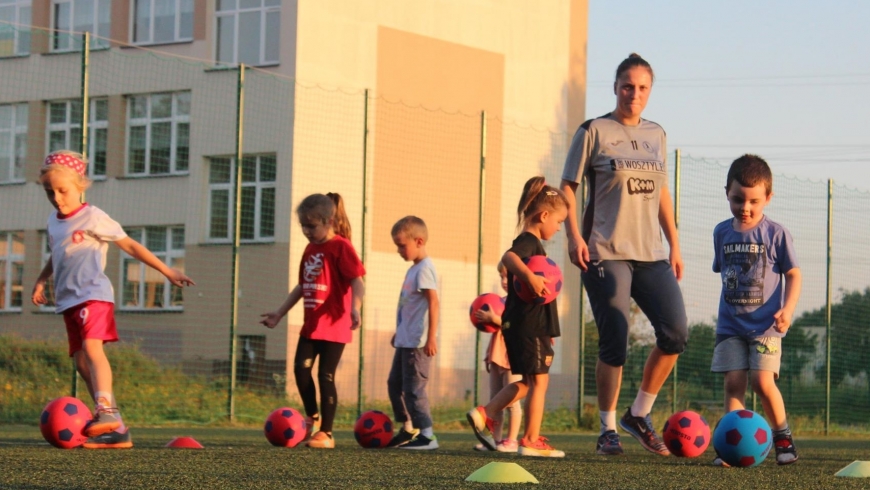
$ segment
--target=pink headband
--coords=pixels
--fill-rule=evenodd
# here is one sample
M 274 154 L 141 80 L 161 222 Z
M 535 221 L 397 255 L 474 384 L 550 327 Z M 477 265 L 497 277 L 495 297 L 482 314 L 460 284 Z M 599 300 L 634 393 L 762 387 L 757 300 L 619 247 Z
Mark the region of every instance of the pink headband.
M 64 153 L 53 153 L 48 155 L 45 159 L 43 166 L 55 165 L 59 165 L 67 167 L 73 170 L 80 175 L 84 176 L 85 174 L 86 165 L 84 161 L 72 154 Z

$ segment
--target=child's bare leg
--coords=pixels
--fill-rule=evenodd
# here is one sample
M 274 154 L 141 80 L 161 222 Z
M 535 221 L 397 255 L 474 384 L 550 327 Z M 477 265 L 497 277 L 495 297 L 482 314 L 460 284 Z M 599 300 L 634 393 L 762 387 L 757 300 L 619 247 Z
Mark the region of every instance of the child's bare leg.
M 85 429 L 84 433 L 89 437 L 96 437 L 115 430 L 123 425 L 117 409 L 112 389 L 112 374 L 111 367 L 103 349 L 103 339 L 85 339 L 83 342 L 82 351 L 85 363 L 90 372 L 91 386 L 96 407 L 95 416 Z
M 493 398 L 505 387 L 503 372 L 503 368 L 491 363 L 489 371 L 490 397 Z M 493 438 L 497 444 L 502 438 L 502 429 L 504 418 L 504 411 L 502 410 L 494 413 L 491 418 L 496 422 L 493 429 Z
M 725 373 L 724 381 L 725 403 L 724 405 L 726 413 L 731 411 L 745 408 L 745 395 L 747 387 L 747 370 L 737 370 L 731 371 Z
M 74 360 L 77 371 L 85 383 L 91 399 L 95 399 L 95 392 L 92 380 L 91 370 L 83 350 L 80 350 L 74 353 Z
M 545 400 L 549 378 L 548 374 L 538 374 L 528 376 L 529 385 L 529 389 L 526 401 L 525 419 L 526 421 L 524 438 L 528 441 L 534 442 L 538 440 L 544 412 Z
M 100 395 L 104 393 L 111 395 L 113 392 L 112 386 L 113 380 L 111 367 L 103 348 L 103 339 L 84 339 L 82 350 L 86 365 L 90 372 L 90 378 L 91 382 L 89 389 L 94 397 L 95 401 L 99 402 Z M 110 406 L 114 406 L 114 399 L 106 399 Z
M 787 418 L 783 399 L 779 390 L 775 383 L 774 373 L 770 371 L 752 371 L 752 383 L 753 389 L 760 397 L 765 414 L 771 422 L 772 430 L 781 430 L 787 427 Z
M 494 418 L 495 414 L 502 411 L 508 406 L 516 401 L 526 397 L 529 390 L 529 384 L 524 376 L 523 380 L 507 385 L 495 395 L 484 408 L 488 418 Z
M 509 405 L 508 409 L 510 418 L 507 439 L 514 441 L 518 440 L 519 432 L 521 427 L 523 410 L 522 408 L 522 404 L 518 399 Z M 514 376 L 508 371 L 505 375 L 508 379 L 515 378 L 514 382 L 520 380 L 521 376 Z

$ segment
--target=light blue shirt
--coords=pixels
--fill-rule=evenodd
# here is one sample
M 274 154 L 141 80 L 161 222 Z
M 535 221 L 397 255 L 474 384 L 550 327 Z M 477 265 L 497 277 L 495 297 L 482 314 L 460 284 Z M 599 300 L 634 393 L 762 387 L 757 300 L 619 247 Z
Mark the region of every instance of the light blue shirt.
M 437 273 L 430 258 L 426 257 L 407 271 L 400 295 L 397 311 L 397 326 L 394 344 L 398 348 L 419 348 L 424 346 L 427 342 L 429 321 L 428 314 L 428 302 L 423 290 L 437 290 Z
M 791 235 L 783 226 L 763 216 L 761 221 L 752 229 L 742 232 L 733 229 L 731 218 L 717 225 L 714 231 L 714 254 L 713 271 L 721 274 L 722 288 L 716 334 L 739 335 L 747 338 L 766 337 L 782 337 L 786 335 L 775 331 L 773 327 L 775 320 L 773 315 L 783 306 L 783 286 L 782 275 L 798 266 Z

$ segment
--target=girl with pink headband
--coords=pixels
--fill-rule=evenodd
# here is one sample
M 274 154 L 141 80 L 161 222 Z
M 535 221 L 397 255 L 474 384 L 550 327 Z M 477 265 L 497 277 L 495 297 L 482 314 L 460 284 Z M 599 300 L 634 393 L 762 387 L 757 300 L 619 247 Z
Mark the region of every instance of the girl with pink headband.
M 32 302 L 37 305 L 46 304 L 45 283 L 54 273 L 55 283 L 56 312 L 63 315 L 69 342 L 69 355 L 74 358 L 77 370 L 85 382 L 95 405 L 94 418 L 83 431 L 88 438 L 84 444 L 85 448 L 128 448 L 133 446 L 130 433 L 121 418 L 113 393 L 111 367 L 103 348 L 104 342 L 116 342 L 118 338 L 114 315 L 114 292 L 110 281 L 104 272 L 108 242 L 113 242 L 126 253 L 163 274 L 174 286 L 182 287 L 195 283 L 181 271 L 170 268 L 145 247 L 128 236 L 119 224 L 98 208 L 82 201 L 83 193 L 92 183 L 86 176 L 87 161 L 81 154 L 65 150 L 49 153 L 41 167 L 39 179 L 54 210 L 49 216 L 47 230 L 51 256 L 37 279 L 32 292 Z

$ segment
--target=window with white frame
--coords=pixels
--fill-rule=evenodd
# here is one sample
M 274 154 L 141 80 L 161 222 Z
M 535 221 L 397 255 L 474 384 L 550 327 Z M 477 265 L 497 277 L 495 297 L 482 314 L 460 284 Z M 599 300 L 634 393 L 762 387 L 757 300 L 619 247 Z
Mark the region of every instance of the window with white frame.
M 122 310 L 183 310 L 183 289 L 173 285 L 159 272 L 144 264 L 122 251 L 121 258 Z M 125 229 L 129 237 L 141 243 L 169 267 L 184 271 L 185 237 L 184 226 L 165 227 L 152 227 Z
M 52 41 L 52 51 L 77 51 L 82 49 L 82 42 L 81 33 L 88 32 L 92 33 L 91 49 L 105 48 L 109 47 L 111 8 L 111 0 L 52 0 L 52 25 L 55 30 Z
M 29 112 L 27 103 L 18 104 L 0 104 L 0 183 L 24 182 L 24 168 L 26 156 L 27 144 L 28 116 Z
M 80 100 L 49 102 L 47 118 L 48 146 L 48 152 L 65 149 L 78 151 L 81 145 L 81 131 L 82 105 Z M 99 99 L 91 99 L 90 103 L 88 127 L 89 131 L 87 156 L 89 162 L 87 171 L 89 176 L 93 178 L 106 177 L 106 161 L 108 134 L 108 98 Z
M 193 39 L 193 15 L 194 11 L 193 0 L 132 0 L 133 21 L 132 38 L 134 44 L 153 44 L 189 41 Z
M 184 174 L 188 172 L 189 159 L 190 111 L 191 91 L 137 95 L 128 97 L 127 154 L 127 175 L 134 176 Z
M 0 56 L 24 56 L 29 54 L 30 50 L 31 28 L 31 0 L 0 0 Z
M 25 255 L 24 240 L 24 234 L 20 231 L 1 231 L 0 236 L 0 311 L 21 311 L 23 296 L 23 275 Z
M 279 62 L 280 29 L 280 0 L 217 0 L 216 15 L 216 58 L 218 62 L 233 65 L 243 63 L 256 66 L 276 64 Z
M 270 241 L 274 240 L 276 177 L 276 156 L 273 154 L 244 156 L 242 166 L 241 215 L 240 238 L 245 241 Z M 226 242 L 231 240 L 234 221 L 235 158 L 216 158 L 210 159 L 209 182 L 209 242 Z
M 40 305 L 40 309 L 44 311 L 54 311 L 56 306 L 54 282 L 54 275 L 52 274 L 46 281 L 44 288 L 44 295 L 47 301 L 45 305 Z M 41 248 L 42 252 L 41 257 L 40 271 L 42 270 L 51 258 L 51 250 L 49 242 L 49 237 L 46 231 L 40 231 Z

